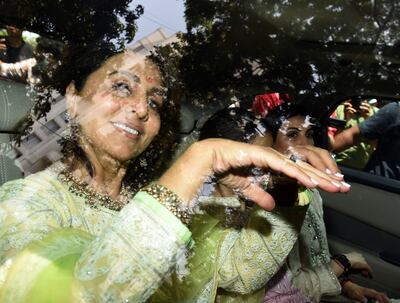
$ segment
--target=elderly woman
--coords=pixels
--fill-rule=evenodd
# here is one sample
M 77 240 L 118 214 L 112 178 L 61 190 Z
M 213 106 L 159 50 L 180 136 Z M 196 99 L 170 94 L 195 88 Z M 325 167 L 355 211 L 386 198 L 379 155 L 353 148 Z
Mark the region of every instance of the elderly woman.
M 219 182 L 247 197 L 270 211 L 274 206 L 274 199 L 244 175 L 235 174 L 235 168 L 253 166 L 274 170 L 288 175 L 309 187 L 318 186 L 329 191 L 346 191 L 346 187 L 333 185 L 331 177 L 303 162 L 296 163 L 270 149 L 224 140 L 207 140 L 193 145 L 155 182 L 136 193 L 134 188 L 144 183 L 148 177 L 160 172 L 157 160 L 168 152 L 167 138 L 174 136 L 170 117 L 174 114 L 174 103 L 167 98 L 168 92 L 162 68 L 150 59 L 129 51 L 117 54 L 104 52 L 100 63 L 97 48 L 95 52 L 81 55 L 70 49 L 70 55 L 77 67 L 69 66 L 73 71 L 59 68 L 48 73 L 51 77 L 41 83 L 58 78 L 53 87 L 66 94 L 68 111 L 71 119 L 71 134 L 67 139 L 65 159 L 45 170 L 23 179 L 6 183 L 0 190 L 0 302 L 145 302 L 174 267 L 180 264 L 191 241 L 191 234 L 187 226 L 189 222 L 191 201 L 209 175 L 224 176 Z

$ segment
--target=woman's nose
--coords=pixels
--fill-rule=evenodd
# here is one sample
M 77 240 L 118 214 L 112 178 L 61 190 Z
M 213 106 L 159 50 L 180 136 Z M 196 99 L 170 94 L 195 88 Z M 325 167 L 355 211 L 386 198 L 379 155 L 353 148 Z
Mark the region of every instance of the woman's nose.
M 141 96 L 136 98 L 128 103 L 128 109 L 129 113 L 136 114 L 137 117 L 141 120 L 147 121 L 149 117 L 149 112 L 148 103 L 145 97 Z
M 298 138 L 297 143 L 299 145 L 308 145 L 309 143 L 309 142 L 308 138 L 304 135 L 300 135 Z

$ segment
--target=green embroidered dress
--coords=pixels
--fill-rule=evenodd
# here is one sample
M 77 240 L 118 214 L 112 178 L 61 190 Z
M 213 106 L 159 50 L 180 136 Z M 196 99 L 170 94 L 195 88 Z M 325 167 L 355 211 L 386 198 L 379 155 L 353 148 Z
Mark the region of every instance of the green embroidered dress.
M 68 185 L 60 181 L 56 172 L 50 168 L 26 178 L 6 183 L 0 189 L 0 303 L 39 302 L 145 302 L 161 283 L 163 278 L 171 272 L 181 257 L 183 258 L 191 237 L 190 231 L 171 213 L 148 194 L 140 191 L 119 213 L 102 207 L 94 208 L 87 206 L 83 198 L 69 192 Z
M 187 276 L 181 278 L 174 276 L 166 281 L 151 298 L 152 303 L 168 303 L 172 302 L 187 303 L 210 303 L 215 302 L 222 303 L 251 303 L 261 302 L 265 293 L 265 285 L 278 271 L 285 264 L 286 258 L 297 240 L 297 236 L 301 228 L 307 206 L 286 207 L 277 207 L 270 213 L 255 206 L 248 210 L 247 214 L 241 213 L 237 210 L 240 206 L 240 202 L 234 197 L 208 197 L 207 204 L 211 206 L 204 208 L 205 213 L 195 217 L 190 228 L 192 232 L 195 245 L 189 258 L 188 271 Z M 311 191 L 305 190 L 298 198 L 308 201 L 303 204 L 308 204 L 312 196 Z M 227 205 L 232 207 L 227 210 Z M 220 203 L 221 207 L 215 206 Z

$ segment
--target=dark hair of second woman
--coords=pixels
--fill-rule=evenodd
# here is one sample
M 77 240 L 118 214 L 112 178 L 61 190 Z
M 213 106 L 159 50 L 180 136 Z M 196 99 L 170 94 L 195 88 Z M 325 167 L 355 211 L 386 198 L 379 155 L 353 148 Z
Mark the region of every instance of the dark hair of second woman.
M 258 134 L 263 135 L 265 131 L 265 128 L 261 122 L 257 119 L 253 113 L 242 108 L 227 108 L 216 112 L 208 119 L 201 129 L 199 139 L 202 140 L 209 138 L 222 138 L 240 142 L 249 142 Z
M 290 118 L 296 116 L 304 116 L 304 117 L 308 116 L 308 111 L 304 106 L 297 104 L 293 102 L 286 102 L 276 107 L 268 113 L 268 114 L 263 120 L 272 136 L 274 141 L 275 141 L 279 130 L 284 122 Z M 316 122 L 314 118 L 311 118 L 311 123 L 315 124 Z

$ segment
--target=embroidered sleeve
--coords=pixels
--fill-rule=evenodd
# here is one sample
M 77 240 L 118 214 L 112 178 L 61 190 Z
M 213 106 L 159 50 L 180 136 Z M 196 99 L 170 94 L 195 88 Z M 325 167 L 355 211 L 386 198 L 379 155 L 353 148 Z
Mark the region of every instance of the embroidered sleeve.
M 304 215 L 306 207 L 300 207 L 296 208 L 284 208 L 278 209 L 273 212 L 269 212 L 259 209 L 252 214 L 246 227 L 241 230 L 237 237 L 229 244 L 229 234 L 226 238 L 222 246 L 221 259 L 221 266 L 219 270 L 219 286 L 229 291 L 241 294 L 247 294 L 252 292 L 265 286 L 266 282 L 280 269 L 296 241 Z
M 45 181 L 38 183 L 35 179 L 27 178 L 6 183 L 0 189 L 0 247 L 1 251 L 0 260 L 3 264 L 8 257 L 12 257 L 27 245 L 33 241 L 40 240 L 47 234 L 56 229 L 68 225 L 67 207 L 63 209 L 63 204 L 59 203 L 63 200 L 62 194 L 56 190 L 56 188 L 49 183 Z M 57 210 L 54 206 L 58 201 L 60 206 Z
M 43 175 L 40 179 L 28 178 L 5 184 L 0 190 L 0 286 L 0 302 L 68 302 L 93 302 L 144 302 L 158 286 L 164 278 L 183 257 L 191 236 L 189 230 L 169 211 L 146 193 L 139 192 L 128 205 L 112 219 L 99 235 L 92 235 L 83 230 L 74 230 L 72 213 L 76 210 L 72 196 L 58 187 L 57 182 L 51 182 Z M 51 292 L 46 290 L 49 285 L 54 285 Z
M 340 284 L 337 278 L 330 268 L 329 264 L 326 264 L 315 267 L 309 268 L 301 267 L 297 272 L 293 273 L 293 282 L 299 290 L 313 302 L 320 302 L 322 296 L 325 295 L 329 296 L 336 295 L 340 294 L 341 288 Z
M 294 284 L 305 296 L 309 297 L 312 302 L 319 302 L 323 295 L 336 295 L 340 293 L 341 287 L 335 275 L 332 271 L 329 264 L 330 260 L 330 254 L 326 235 L 326 231 L 323 219 L 323 206 L 321 197 L 318 191 L 314 189 L 313 201 L 312 201 L 305 217 L 304 223 L 300 232 L 298 241 L 289 255 L 287 264 L 292 274 L 292 280 Z
M 77 264 L 76 277 L 80 282 L 81 298 L 85 302 L 145 302 L 161 283 L 163 278 L 170 272 L 173 266 L 185 258 L 185 248 L 190 238 L 190 233 L 177 218 L 164 207 L 146 193 L 140 191 L 131 203 L 122 209 L 109 226 L 105 228 L 103 233 L 94 239 L 85 250 Z

